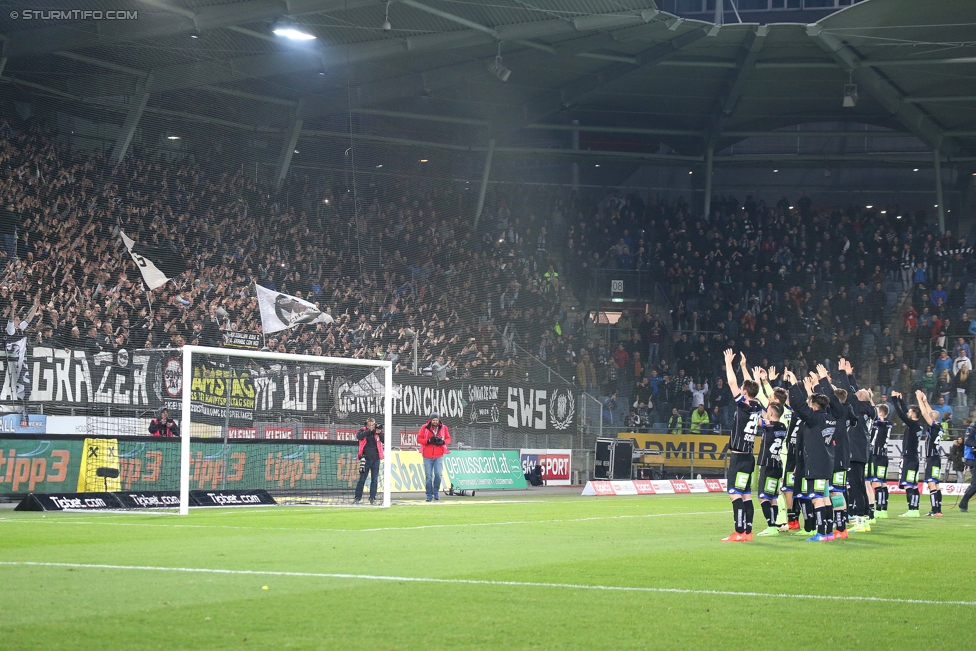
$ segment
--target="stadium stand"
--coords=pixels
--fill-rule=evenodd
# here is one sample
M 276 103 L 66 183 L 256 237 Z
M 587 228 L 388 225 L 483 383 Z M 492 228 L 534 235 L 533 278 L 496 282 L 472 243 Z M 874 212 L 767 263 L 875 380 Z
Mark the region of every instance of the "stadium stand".
M 224 331 L 260 332 L 254 282 L 313 301 L 336 318 L 333 325 L 300 326 L 265 339 L 269 349 L 286 352 L 395 359 L 397 373 L 412 372 L 412 331 L 417 333 L 420 372 L 444 378 L 525 377 L 527 373 L 554 372 L 604 400 L 615 391 L 620 399 L 605 425 L 660 429 L 676 407 L 690 432 L 692 410 L 701 402 L 710 418 L 698 417 L 694 431 L 726 429 L 730 410 L 722 399 L 720 351 L 730 346 L 743 350 L 753 364 L 798 368 L 847 356 L 879 392 L 926 388 L 934 404 L 943 396 L 953 422 L 961 422 L 971 388 L 971 340 L 976 326 L 966 309 L 973 306 L 971 250 L 964 237 L 939 236 L 921 212 L 903 215 L 898 206 L 821 210 L 802 197 L 794 208 L 785 197 L 773 205 L 754 198 L 716 197 L 709 218 L 696 217 L 684 200 L 646 202 L 637 194 L 605 198 L 592 208 L 593 218 L 554 229 L 568 215 L 588 210 L 577 197 L 516 186 L 497 196 L 480 231 L 471 233 L 454 210 L 450 191 L 400 181 L 366 187 L 358 220 L 348 187 L 311 184 L 295 176 L 279 191 L 213 165 L 150 161 L 134 155 L 115 165 L 101 152 L 69 151 L 50 133 L 8 117 L 0 123 L 4 165 L 2 234 L 7 268 L 0 292 L 4 312 L 24 318 L 35 344 L 95 352 L 134 348 L 222 344 Z M 574 306 L 587 299 L 592 274 L 601 269 L 643 272 L 664 288 L 665 303 L 642 314 L 622 315 L 612 328 L 602 329 Z M 144 294 L 136 271 L 117 236 L 120 228 L 137 240 L 169 248 L 186 259 L 188 270 L 175 284 Z M 325 207 L 311 216 L 286 197 L 309 199 Z

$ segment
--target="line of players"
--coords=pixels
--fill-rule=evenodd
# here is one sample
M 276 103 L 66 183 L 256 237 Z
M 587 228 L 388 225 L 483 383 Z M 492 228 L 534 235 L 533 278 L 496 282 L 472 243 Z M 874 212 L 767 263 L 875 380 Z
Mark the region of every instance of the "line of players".
M 730 460 L 727 475 L 727 489 L 732 502 L 735 531 L 722 542 L 752 542 L 754 507 L 751 495 L 753 475 L 758 460 L 752 454 L 758 438 L 759 500 L 768 527 L 757 535 L 772 536 L 801 529 L 812 534 L 806 541 L 816 542 L 847 538 L 849 533 L 869 532 L 871 523 L 888 517 L 887 442 L 891 427 L 888 404 L 873 405 L 871 390 L 858 388 L 851 363 L 842 358 L 833 379 L 822 364 L 802 380 L 786 369 L 781 377 L 790 390 L 769 385 L 779 377 L 774 369 L 754 368 L 751 377 L 743 354 L 739 356 L 743 381 L 739 383 L 733 364 L 736 354 L 731 349 L 724 352 L 727 381 L 736 404 L 729 444 Z M 924 476 L 929 488 L 932 509 L 928 516 L 942 517 L 940 481 L 941 455 L 938 443 L 941 433 L 940 414 L 932 409 L 923 392 L 917 391 L 918 406 L 907 407 L 900 393 L 892 392 L 892 402 L 905 427 L 900 485 L 905 488 L 908 510 L 902 517 L 919 517 L 919 441 L 924 441 L 925 467 Z M 787 523 L 777 526 L 780 488 L 787 508 Z

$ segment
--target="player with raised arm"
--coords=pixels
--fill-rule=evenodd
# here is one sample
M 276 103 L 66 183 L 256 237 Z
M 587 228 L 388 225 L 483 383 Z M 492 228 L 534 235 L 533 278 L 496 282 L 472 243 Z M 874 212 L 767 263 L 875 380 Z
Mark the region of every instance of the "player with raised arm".
M 887 404 L 880 404 L 875 407 L 876 416 L 871 426 L 871 455 L 866 478 L 869 494 L 873 494 L 875 506 L 872 516 L 875 519 L 887 519 L 888 493 L 888 487 L 886 481 L 889 463 L 887 449 L 887 441 L 891 428 L 889 409 Z
M 926 516 L 943 517 L 941 500 L 942 496 L 940 486 L 942 458 L 939 443 L 942 434 L 941 419 L 941 413 L 932 409 L 923 391 L 917 391 L 916 395 L 924 421 L 929 425 L 928 429 L 923 431 L 920 437 L 923 442 L 925 453 L 925 466 L 924 477 L 929 489 L 931 510 Z
M 869 496 L 866 479 L 866 468 L 870 458 L 870 428 L 875 416 L 875 409 L 870 397 L 869 391 L 857 387 L 853 369 L 848 360 L 841 358 L 838 363 L 837 386 L 847 391 L 847 403 L 856 417 L 854 424 L 849 430 L 850 448 L 851 456 L 848 487 L 853 524 L 847 530 L 854 533 L 870 531 L 869 514 L 873 518 L 874 507 L 873 497 Z
M 908 511 L 899 517 L 919 517 L 919 507 L 920 497 L 917 483 L 918 479 L 919 464 L 918 447 L 920 433 L 924 427 L 919 407 L 914 406 L 907 408 L 900 392 L 893 391 L 891 395 L 892 401 L 899 418 L 905 423 L 906 427 L 903 438 L 903 447 L 900 479 L 899 484 L 905 489 Z
M 757 535 L 764 536 L 774 536 L 779 534 L 776 522 L 778 515 L 778 506 L 777 502 L 783 469 L 780 453 L 787 431 L 782 419 L 785 409 L 779 402 L 770 402 L 766 408 L 764 417 L 761 422 L 761 435 L 759 455 L 757 462 L 760 468 L 759 481 L 759 494 L 761 506 L 768 527 Z
M 834 539 L 829 492 L 829 482 L 834 468 L 834 450 L 833 439 L 838 421 L 846 416 L 846 411 L 833 394 L 833 390 L 827 381 L 827 371 L 823 365 L 817 365 L 817 371 L 805 379 L 802 387 L 796 382 L 791 388 L 791 402 L 797 415 L 803 420 L 802 451 L 804 462 L 804 473 L 803 492 L 805 498 L 811 500 L 815 513 L 817 533 L 806 540 L 810 542 L 830 541 Z
M 735 402 L 735 407 L 729 445 L 729 464 L 727 474 L 727 491 L 731 499 L 734 518 L 735 531 L 722 542 L 747 542 L 752 540 L 752 526 L 754 507 L 751 497 L 752 476 L 755 468 L 755 460 L 753 455 L 754 441 L 760 425 L 762 408 L 756 399 L 759 389 L 758 383 L 745 378 L 740 389 L 732 363 L 736 353 L 729 349 L 724 352 L 726 377 Z
M 778 487 L 783 496 L 785 506 L 788 513 L 788 520 L 778 531 L 785 532 L 790 530 L 789 520 L 792 515 L 792 522 L 796 522 L 796 517 L 792 514 L 793 502 L 793 488 L 794 478 L 791 470 L 795 468 L 795 454 L 792 459 L 786 442 L 790 432 L 793 420 L 793 412 L 789 404 L 788 392 L 780 387 L 773 388 L 770 383 L 779 378 L 774 365 L 767 370 L 756 366 L 753 371 L 753 378 L 760 386 L 760 391 L 757 397 L 764 408 L 768 410 L 769 405 L 778 404 L 784 409 L 778 420 L 783 425 L 783 440 L 779 446 L 778 465 L 772 469 L 779 477 Z M 773 509 L 774 515 L 774 522 L 778 519 L 779 507 L 778 497 L 774 496 L 770 505 Z M 760 499 L 764 514 L 767 507 L 763 505 L 767 500 L 763 500 L 763 479 L 761 471 L 760 476 Z M 788 461 L 792 461 L 790 478 L 784 476 L 784 464 Z M 760 535 L 775 535 L 767 530 Z M 759 461 L 759 465 L 765 469 L 766 465 Z M 794 433 L 794 449 L 795 447 L 795 431 Z M 784 378 L 787 373 L 784 369 Z M 798 522 L 795 527 L 799 527 Z
M 799 452 L 799 436 L 802 422 L 790 406 L 782 419 L 787 429 L 784 449 L 785 456 L 784 465 L 784 476 L 782 488 L 782 493 L 787 513 L 787 523 L 780 528 L 781 532 L 800 530 L 799 516 L 801 512 L 802 494 L 802 465 Z M 795 375 L 789 370 L 784 369 L 783 378 L 787 385 L 791 386 L 797 382 Z M 776 379 L 775 369 L 771 366 L 769 374 L 770 379 Z M 779 388 L 775 391 L 780 391 L 789 396 L 785 389 Z

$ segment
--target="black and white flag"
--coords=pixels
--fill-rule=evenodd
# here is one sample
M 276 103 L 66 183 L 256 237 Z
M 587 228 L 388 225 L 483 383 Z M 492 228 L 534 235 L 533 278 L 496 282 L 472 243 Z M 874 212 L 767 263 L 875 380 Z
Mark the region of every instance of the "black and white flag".
M 332 323 L 333 319 L 330 315 L 319 310 L 314 304 L 296 297 L 271 290 L 259 285 L 256 285 L 262 321 L 262 327 L 265 334 L 269 334 L 290 328 L 301 324 Z
M 138 267 L 147 286 L 152 290 L 162 286 L 170 279 L 186 271 L 186 265 L 181 256 L 166 247 L 156 245 L 142 244 L 137 243 L 120 230 L 120 234 L 127 249 Z

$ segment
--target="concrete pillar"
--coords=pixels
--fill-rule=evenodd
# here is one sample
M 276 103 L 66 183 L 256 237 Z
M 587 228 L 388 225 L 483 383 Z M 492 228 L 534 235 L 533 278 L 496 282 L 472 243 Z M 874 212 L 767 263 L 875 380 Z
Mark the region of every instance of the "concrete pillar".
M 713 22 L 717 25 L 724 25 L 724 11 L 723 0 L 715 0 L 715 8 Z
M 303 123 L 303 118 L 304 98 L 302 98 L 295 109 L 293 119 L 289 130 L 286 134 L 276 168 L 275 173 L 275 187 L 280 188 L 287 175 L 301 131 Z
M 713 173 L 713 158 L 714 148 L 710 146 L 706 149 L 705 166 L 705 180 L 704 215 L 707 222 L 710 218 L 711 203 L 712 197 Z
M 489 141 L 488 146 L 481 184 L 473 227 L 474 231 L 477 231 L 478 225 L 483 209 L 486 192 L 490 174 L 495 144 L 495 139 L 493 136 Z
M 941 167 L 941 152 L 936 148 L 933 159 L 934 163 L 936 191 L 936 199 L 939 229 L 940 233 L 945 233 L 945 213 Z
M 578 193 L 579 189 L 579 161 L 573 161 L 571 171 L 571 178 L 573 191 Z M 573 130 L 572 132 L 571 146 L 574 151 L 579 151 L 579 130 Z M 572 123 L 575 127 L 579 125 L 579 120 L 573 120 Z
M 149 89 L 152 78 L 152 73 L 137 80 L 135 93 L 130 98 L 130 106 L 116 141 L 112 154 L 112 160 L 117 163 L 123 159 L 130 145 L 136 129 L 140 121 L 150 94 Z

